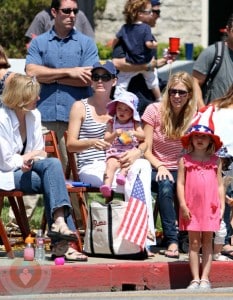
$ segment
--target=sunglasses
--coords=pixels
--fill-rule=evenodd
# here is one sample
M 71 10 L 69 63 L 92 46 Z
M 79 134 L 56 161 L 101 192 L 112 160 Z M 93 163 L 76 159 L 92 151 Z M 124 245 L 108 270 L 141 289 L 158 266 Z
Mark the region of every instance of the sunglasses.
M 168 93 L 169 93 L 170 96 L 176 96 L 177 93 L 180 97 L 184 97 L 187 96 L 188 92 L 183 90 L 175 89 L 169 89 Z
M 152 10 L 143 10 L 140 12 L 147 14 L 152 14 Z
M 105 74 L 101 75 L 97 74 L 92 74 L 91 79 L 96 82 L 97 82 L 101 79 L 103 82 L 107 82 L 114 78 L 113 75 L 109 74 Z
M 79 11 L 79 9 L 77 8 L 72 9 L 70 8 L 63 8 L 59 9 L 59 10 L 63 11 L 61 12 L 67 15 L 69 15 L 73 12 L 75 16 Z
M 153 9 L 152 10 L 153 15 L 154 13 L 158 15 L 160 15 L 161 11 L 162 10 L 157 9 L 159 10 Z

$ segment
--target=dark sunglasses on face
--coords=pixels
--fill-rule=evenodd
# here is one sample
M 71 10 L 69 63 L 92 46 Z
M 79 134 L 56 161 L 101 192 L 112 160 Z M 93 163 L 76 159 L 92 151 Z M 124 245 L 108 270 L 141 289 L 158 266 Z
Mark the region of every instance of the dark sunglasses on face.
M 58 10 L 61 10 L 63 14 L 69 15 L 73 12 L 75 16 L 78 12 L 80 10 L 77 8 L 72 9 L 70 8 L 62 8 Z
M 188 92 L 183 90 L 175 89 L 169 89 L 168 93 L 169 93 L 170 96 L 176 96 L 177 93 L 180 97 L 184 97 L 187 96 Z
M 152 10 L 153 15 L 154 13 L 158 15 L 160 15 L 161 11 L 162 10 L 157 9 L 159 10 L 153 9 Z
M 103 82 L 107 82 L 114 78 L 113 75 L 109 74 L 104 74 L 100 75 L 96 73 L 94 74 L 92 74 L 91 79 L 96 82 L 97 82 L 101 79 Z

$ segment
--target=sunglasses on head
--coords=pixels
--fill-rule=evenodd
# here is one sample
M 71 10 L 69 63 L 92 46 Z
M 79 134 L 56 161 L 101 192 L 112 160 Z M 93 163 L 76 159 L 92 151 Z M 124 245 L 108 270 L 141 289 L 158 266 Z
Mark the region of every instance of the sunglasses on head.
M 169 89 L 169 91 L 168 92 L 170 96 L 176 96 L 176 94 L 177 94 L 182 97 L 184 97 L 189 93 L 187 91 L 176 89 Z
M 78 12 L 80 10 L 77 8 L 72 9 L 70 8 L 62 8 L 58 10 L 61 10 L 63 14 L 69 15 L 73 12 L 75 16 Z
M 92 73 L 91 79 L 96 82 L 97 82 L 101 79 L 103 82 L 107 82 L 114 78 L 113 75 L 109 74 L 104 74 L 100 75 L 96 73 L 94 73 L 93 75 Z

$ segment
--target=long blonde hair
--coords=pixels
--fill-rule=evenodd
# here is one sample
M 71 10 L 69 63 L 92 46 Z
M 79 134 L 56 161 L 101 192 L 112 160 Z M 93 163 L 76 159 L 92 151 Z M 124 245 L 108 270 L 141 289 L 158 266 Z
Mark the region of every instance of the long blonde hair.
M 16 73 L 7 83 L 3 91 L 2 97 L 2 101 L 4 105 L 11 109 L 22 108 L 35 100 L 38 96 L 40 92 L 40 85 L 36 78 Z
M 197 103 L 194 91 L 194 85 L 192 76 L 185 72 L 177 72 L 171 76 L 168 82 L 163 96 L 162 105 L 162 129 L 164 134 L 169 138 L 174 138 L 172 139 L 180 138 L 186 131 L 190 125 L 192 119 L 197 109 Z M 188 96 L 189 97 L 187 102 L 182 109 L 178 115 L 174 113 L 171 105 L 169 93 L 169 89 L 174 87 L 178 83 L 183 83 L 186 87 L 189 93 Z

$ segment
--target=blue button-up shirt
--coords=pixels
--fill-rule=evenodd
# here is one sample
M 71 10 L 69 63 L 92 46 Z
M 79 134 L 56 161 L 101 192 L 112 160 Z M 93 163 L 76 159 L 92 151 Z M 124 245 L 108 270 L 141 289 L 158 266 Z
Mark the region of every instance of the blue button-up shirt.
M 72 30 L 69 36 L 61 40 L 56 34 L 54 30 L 52 29 L 32 40 L 26 58 L 26 65 L 29 64 L 43 65 L 49 68 L 65 68 L 78 67 L 91 66 L 99 60 L 98 54 L 98 50 L 94 41 L 89 37 L 76 30 Z M 92 93 L 91 87 L 76 87 L 55 83 L 50 84 L 41 84 L 40 100 L 38 102 L 38 108 L 41 113 L 42 121 L 61 121 L 68 122 L 71 107 L 75 100 L 79 100 L 90 96 Z

